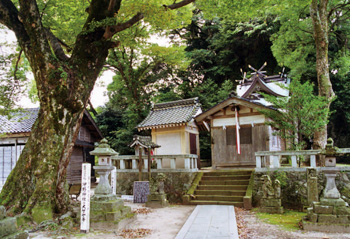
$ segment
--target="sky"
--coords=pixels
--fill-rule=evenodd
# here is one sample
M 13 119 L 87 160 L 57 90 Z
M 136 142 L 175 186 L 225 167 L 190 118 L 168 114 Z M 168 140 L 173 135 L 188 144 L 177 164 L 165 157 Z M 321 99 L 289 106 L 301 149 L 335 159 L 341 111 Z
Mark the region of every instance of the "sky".
M 94 108 L 105 105 L 108 101 L 107 90 L 107 86 L 112 82 L 112 78 L 114 74 L 112 71 L 105 71 L 102 76 L 98 78 L 96 82 L 93 90 L 90 97 L 91 102 Z M 0 29 L 0 54 L 3 54 L 5 52 L 11 51 L 11 49 L 6 47 L 1 43 L 5 42 L 9 43 L 16 42 L 16 38 L 13 32 L 4 29 Z M 25 108 L 31 108 L 38 107 L 40 103 L 32 103 L 30 99 L 29 99 L 27 95 L 23 95 L 18 103 L 19 106 Z M 156 36 L 151 36 L 150 42 L 157 43 L 162 46 L 169 46 L 169 40 L 164 37 Z M 27 76 L 29 80 L 33 79 L 33 74 L 30 72 Z
M 110 71 L 107 71 L 102 74 L 102 76 L 98 78 L 95 85 L 90 98 L 94 108 L 105 105 L 108 101 L 108 97 L 106 94 L 106 89 L 108 85 L 112 82 L 112 78 L 114 73 Z M 1 43 L 12 43 L 16 42 L 15 34 L 11 31 L 7 31 L 4 29 L 0 29 L 0 50 L 0 54 L 6 54 L 6 53 L 14 50 L 13 48 L 7 47 L 2 44 Z M 25 108 L 31 108 L 38 107 L 40 103 L 32 103 L 30 99 L 28 98 L 27 94 L 24 94 L 18 103 L 19 106 Z M 27 74 L 28 81 L 29 80 L 33 79 L 33 75 L 31 72 Z

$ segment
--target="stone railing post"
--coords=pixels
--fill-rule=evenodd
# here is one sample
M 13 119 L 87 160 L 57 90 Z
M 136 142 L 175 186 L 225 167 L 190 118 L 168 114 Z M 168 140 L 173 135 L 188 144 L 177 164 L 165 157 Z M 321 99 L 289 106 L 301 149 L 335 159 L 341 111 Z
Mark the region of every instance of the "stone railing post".
M 274 156 L 269 156 L 273 158 L 273 167 L 276 168 L 280 168 L 280 163 L 279 156 L 277 155 L 272 155 Z
M 297 168 L 297 156 L 293 155 L 294 156 L 291 156 L 292 163 L 292 167 L 295 168 Z
M 170 162 L 171 169 L 176 169 L 176 158 L 172 158 L 171 157 Z
M 162 158 L 157 158 L 157 169 L 162 169 Z
M 144 169 L 148 169 L 148 159 L 144 159 Z
M 186 157 L 184 160 L 184 165 L 185 169 L 190 169 L 190 159 Z
M 310 155 L 310 167 L 315 168 L 316 168 L 316 155 Z
M 256 168 L 261 168 L 262 164 L 261 166 L 261 156 L 256 156 Z
M 191 169 L 195 168 L 194 167 L 194 158 L 192 157 L 190 157 Z
M 197 158 L 195 157 L 193 157 L 194 162 L 195 166 L 195 169 L 198 169 L 197 160 Z
M 118 160 L 120 161 L 120 169 L 125 169 L 126 168 L 125 165 L 125 160 L 123 159 Z
M 132 159 L 132 169 L 137 169 L 138 168 L 137 165 L 137 160 L 136 159 Z

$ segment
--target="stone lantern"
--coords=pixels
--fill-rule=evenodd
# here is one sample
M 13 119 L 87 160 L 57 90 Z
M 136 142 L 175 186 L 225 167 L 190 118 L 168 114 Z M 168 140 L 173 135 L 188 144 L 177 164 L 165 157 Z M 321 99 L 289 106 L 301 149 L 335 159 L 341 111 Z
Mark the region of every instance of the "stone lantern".
M 347 203 L 342 199 L 340 194 L 336 186 L 335 178 L 340 169 L 336 167 L 336 156 L 340 155 L 341 153 L 338 148 L 333 146 L 333 141 L 330 137 L 327 141 L 326 149 L 320 153 L 325 155 L 325 168 L 321 171 L 323 171 L 326 178 L 326 186 L 323 193 L 323 196 L 320 200 L 320 202 L 312 202 L 312 207 L 307 209 L 308 215 L 303 222 L 303 226 L 304 230 L 315 231 L 340 232 L 344 233 L 345 232 L 350 233 L 350 209 Z
M 95 170 L 100 176 L 100 181 L 98 185 L 95 190 L 95 195 L 108 195 L 112 194 L 112 189 L 109 183 L 108 177 L 113 168 L 111 156 L 118 155 L 118 153 L 113 150 L 109 145 L 107 140 L 106 139 L 102 139 L 99 145 L 94 150 L 89 153 L 92 155 L 94 155 L 98 157 L 98 165 L 93 167 Z
M 112 163 L 111 156 L 119 154 L 112 149 L 111 149 L 106 139 L 102 139 L 99 144 L 90 154 L 98 157 L 98 165 L 94 167 L 95 171 L 100 175 L 100 181 L 98 185 L 95 190 L 95 195 L 91 199 L 91 215 L 90 213 L 91 227 L 96 229 L 115 228 L 121 220 L 128 218 L 132 215 L 130 207 L 124 206 L 124 202 L 112 193 L 112 189 L 109 183 L 108 177 L 113 169 Z

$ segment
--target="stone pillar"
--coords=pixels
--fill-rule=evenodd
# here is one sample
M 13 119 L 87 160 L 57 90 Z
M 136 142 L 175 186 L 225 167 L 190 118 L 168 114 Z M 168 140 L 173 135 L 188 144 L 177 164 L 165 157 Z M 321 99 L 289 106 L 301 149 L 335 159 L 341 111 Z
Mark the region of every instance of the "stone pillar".
M 157 169 L 162 169 L 162 159 L 158 158 L 157 159 Z
M 278 155 L 277 156 L 275 155 L 270 157 L 274 158 L 273 159 L 273 162 L 274 168 L 280 168 L 280 159 Z
M 120 159 L 120 169 L 125 169 L 126 168 L 125 165 L 125 160 L 124 159 Z
M 137 169 L 137 163 L 136 159 L 132 159 L 132 169 Z
M 261 168 L 262 164 L 261 166 L 261 156 L 256 156 L 256 168 Z
M 184 165 L 185 169 L 190 169 L 190 159 L 189 158 L 185 158 L 184 161 Z
M 172 169 L 176 169 L 176 159 L 175 158 L 171 158 L 170 161 L 171 170 Z
M 308 168 L 307 171 L 307 189 L 308 201 L 308 205 L 311 205 L 313 201 L 314 202 L 318 202 L 319 201 L 318 196 L 318 190 L 317 177 L 317 173 L 316 169 L 312 168 Z
M 310 167 L 315 168 L 316 168 L 316 155 L 311 155 L 310 158 Z
M 297 162 L 297 156 L 291 156 L 292 166 L 293 168 L 297 168 L 298 167 Z

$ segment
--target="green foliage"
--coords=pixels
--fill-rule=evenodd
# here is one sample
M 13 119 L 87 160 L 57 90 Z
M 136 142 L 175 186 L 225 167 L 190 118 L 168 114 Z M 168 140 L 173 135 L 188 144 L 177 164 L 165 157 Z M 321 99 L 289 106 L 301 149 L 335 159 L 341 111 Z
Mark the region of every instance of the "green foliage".
M 278 29 L 279 23 L 272 18 L 265 20 L 259 19 L 236 23 L 228 20 L 223 21 L 217 18 L 209 19 L 203 18 L 202 13 L 195 12 L 195 14 L 190 25 L 180 31 L 175 31 L 173 34 L 180 37 L 187 42 L 187 55 L 191 60 L 191 64 L 185 77 L 200 79 L 204 82 L 210 79 L 220 86 L 225 80 L 237 80 L 242 78 L 240 68 L 247 69 L 249 64 L 259 68 L 266 60 L 269 63 L 265 69 L 271 74 L 281 69 L 276 69 L 277 65 L 276 61 L 272 54 L 270 47 L 272 43 L 269 39 Z
M 282 171 L 275 171 L 274 174 L 274 178 L 278 180 L 279 180 L 280 184 L 282 189 L 288 185 L 288 178 L 286 172 Z
M 14 111 L 14 107 L 20 99 L 22 95 L 26 88 L 26 73 L 29 69 L 29 65 L 27 60 L 22 54 L 20 55 L 21 49 L 14 49 L 14 45 L 9 43 L 3 43 L 0 48 L 0 50 L 4 52 L 0 56 L 0 115 L 8 115 Z M 5 32 L 6 35 L 6 29 Z
M 266 123 L 271 126 L 276 130 L 275 134 L 290 140 L 290 148 L 296 150 L 305 148 L 305 139 L 310 139 L 317 130 L 328 122 L 329 110 L 327 107 L 328 101 L 323 97 L 317 96 L 313 94 L 313 85 L 308 82 L 302 84 L 297 80 L 293 80 L 288 87 L 281 85 L 282 88 L 288 89 L 290 93 L 290 97 L 276 97 L 262 93 L 267 101 L 272 103 L 275 110 L 260 110 L 265 115 L 272 120 Z

